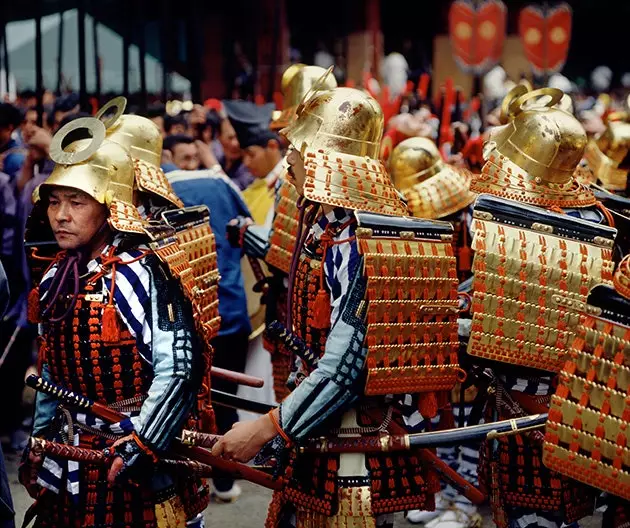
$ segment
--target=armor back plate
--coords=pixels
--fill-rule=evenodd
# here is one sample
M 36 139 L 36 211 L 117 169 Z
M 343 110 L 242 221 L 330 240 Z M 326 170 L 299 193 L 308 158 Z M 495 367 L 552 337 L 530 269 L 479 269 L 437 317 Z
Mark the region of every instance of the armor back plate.
M 587 308 L 585 304 L 589 290 L 600 283 L 611 283 L 613 269 L 612 248 L 616 230 L 541 209 L 482 195 L 475 204 L 473 249 L 475 253 L 473 265 L 474 276 L 473 319 L 468 354 L 501 362 L 555 372 L 561 369 L 573 335 L 585 316 L 579 312 Z

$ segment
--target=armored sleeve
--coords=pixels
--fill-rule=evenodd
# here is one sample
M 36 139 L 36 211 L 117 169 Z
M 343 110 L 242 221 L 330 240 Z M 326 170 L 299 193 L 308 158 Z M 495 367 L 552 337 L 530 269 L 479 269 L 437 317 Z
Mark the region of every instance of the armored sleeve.
M 194 329 L 192 312 L 176 282 L 167 276 L 166 272 L 150 257 L 143 265 L 150 277 L 150 305 L 147 316 L 151 331 L 151 352 L 154 377 L 148 391 L 148 396 L 142 406 L 139 418 L 135 428 L 140 438 L 158 452 L 167 449 L 174 438 L 180 431 L 194 404 L 200 381 L 199 375 L 203 370 L 200 364 L 201 358 L 201 346 Z
M 324 354 L 318 362 L 318 366 L 282 403 L 280 409 L 281 426 L 290 438 L 297 440 L 305 438 L 333 416 L 337 416 L 346 409 L 361 395 L 361 374 L 365 361 L 367 351 L 364 345 L 366 329 L 362 302 L 365 298 L 366 282 L 361 272 L 362 264 L 354 242 L 336 246 L 326 260 L 326 278 L 331 294 L 331 329 L 326 342 Z

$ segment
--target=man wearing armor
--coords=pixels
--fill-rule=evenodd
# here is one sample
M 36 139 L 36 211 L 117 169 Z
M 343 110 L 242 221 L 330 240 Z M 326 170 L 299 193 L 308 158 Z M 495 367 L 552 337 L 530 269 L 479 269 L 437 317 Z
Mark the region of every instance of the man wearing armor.
M 458 277 L 461 291 L 462 287 L 469 289 L 472 260 L 470 245 L 470 229 L 472 217 L 472 203 L 477 196 L 469 190 L 472 175 L 468 170 L 458 168 L 444 162 L 434 142 L 426 137 L 412 137 L 402 141 L 393 150 L 388 160 L 389 170 L 393 183 L 406 199 L 411 215 L 418 218 L 450 221 L 454 228 L 453 250 L 457 260 Z M 409 522 L 430 527 L 449 522 L 456 528 L 475 525 L 480 519 L 475 506 L 448 483 L 436 497 L 436 507 L 434 511 L 411 510 L 406 516 Z M 422 416 L 415 405 L 410 406 L 410 414 L 407 418 L 407 424 L 413 431 L 424 431 L 427 419 L 434 424 L 451 422 L 451 412 L 457 426 L 467 425 L 476 391 L 475 386 L 461 387 L 458 383 L 449 396 L 442 399 L 445 405 L 439 412 L 432 416 Z M 477 485 L 478 448 L 474 444 L 454 447 L 442 447 L 437 449 L 439 457 L 473 484 Z
M 296 364 L 289 381 L 294 388 L 277 409 L 255 421 L 239 423 L 216 444 L 212 451 L 246 462 L 263 449 L 259 457 L 273 456 L 279 460 L 286 477 L 286 487 L 274 495 L 267 525 L 325 526 L 331 524 L 376 526 L 391 522 L 389 514 L 410 509 L 431 509 L 438 482 L 414 453 L 386 454 L 304 455 L 291 449 L 294 444 L 327 432 L 356 440 L 388 431 L 406 431 L 396 401 L 384 396 L 419 392 L 425 405 L 435 405 L 434 391 L 451 390 L 458 378 L 456 327 L 456 268 L 451 242 L 452 229 L 449 223 L 402 218 L 407 212 L 385 169 L 377 159 L 383 128 L 383 112 L 371 96 L 350 88 L 319 90 L 315 87 L 297 109 L 297 119 L 280 132 L 292 143 L 287 159 L 290 180 L 304 199 L 289 281 L 290 310 L 287 332 L 303 344 L 295 350 Z M 427 280 L 432 284 L 420 292 L 408 287 L 411 282 Z M 417 318 L 406 307 L 422 304 L 423 315 Z
M 287 381 L 290 371 L 290 352 L 286 344 L 275 336 L 271 324 L 275 321 L 285 322 L 287 303 L 287 281 L 290 269 L 291 256 L 295 247 L 299 216 L 297 205 L 298 196 L 282 165 L 285 158 L 281 157 L 266 177 L 268 188 L 273 190 L 273 208 L 259 213 L 258 225 L 252 225 L 251 220 L 241 217 L 234 220 L 228 228 L 228 235 L 233 245 L 242 246 L 248 257 L 264 260 L 270 271 L 270 276 L 266 278 L 264 288 L 265 316 L 264 347 L 271 354 L 276 401 L 281 401 L 288 395 Z M 244 162 L 248 164 L 248 150 L 261 150 L 261 146 L 255 146 L 256 142 L 273 140 L 273 130 L 278 130 L 296 120 L 296 109 L 304 97 L 321 78 L 321 89 L 331 89 L 337 87 L 333 75 L 326 75 L 326 70 L 320 67 L 294 64 L 285 71 L 282 78 L 282 88 L 284 96 L 284 109 L 271 124 L 270 129 L 262 130 L 258 126 L 242 127 L 240 141 L 242 145 L 253 145 L 245 148 Z M 251 215 L 256 216 L 256 211 L 250 206 Z M 272 148 L 271 154 L 276 154 Z
M 84 117 L 59 130 L 51 146 L 51 156 L 56 165 L 49 179 L 38 188 L 36 210 L 45 215 L 42 227 L 54 235 L 61 250 L 52 260 L 38 287 L 32 291 L 29 301 L 29 317 L 40 324 L 39 368 L 42 378 L 127 414 L 129 418 L 113 425 L 58 405 L 50 396 L 38 395 L 32 435 L 93 449 L 109 448 L 113 458 L 110 467 L 55 459 L 27 449 L 19 476 L 31 495 L 38 498 L 34 512 L 37 516 L 36 526 L 177 527 L 194 520 L 196 527 L 201 523 L 197 516 L 207 506 L 208 492 L 191 474 L 172 473 L 154 464 L 192 415 L 203 372 L 203 346 L 196 333 L 192 307 L 153 251 L 143 244 L 147 224 L 133 204 L 134 163 L 127 149 L 105 138 L 105 126 L 98 120 Z
M 579 122 L 559 105 L 563 95 L 560 90 L 548 88 L 520 94 L 509 103 L 509 116 L 504 125 L 493 130 L 484 148 L 485 163 L 480 174 L 473 177 L 471 190 L 480 193 L 473 210 L 473 274 L 472 321 L 467 353 L 475 358 L 490 360 L 495 377 L 488 408 L 492 419 L 504 419 L 547 411 L 557 378 L 579 320 L 576 310 L 585 302 L 589 289 L 598 284 L 610 282 L 613 268 L 612 251 L 616 230 L 606 226 L 611 224 L 610 212 L 599 206 L 593 193 L 577 181 L 574 175 L 586 146 L 587 136 Z M 541 432 L 532 432 L 500 437 L 489 442 L 480 467 L 480 475 L 490 494 L 496 524 L 501 527 L 561 526 L 591 514 L 593 509 L 593 493 L 576 482 L 546 468 L 542 463 L 543 449 Z

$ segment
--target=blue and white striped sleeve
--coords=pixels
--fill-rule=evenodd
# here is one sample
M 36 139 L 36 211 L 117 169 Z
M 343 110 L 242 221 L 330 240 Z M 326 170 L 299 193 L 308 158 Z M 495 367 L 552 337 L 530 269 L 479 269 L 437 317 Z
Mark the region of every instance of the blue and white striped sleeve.
M 197 362 L 202 358 L 201 346 L 196 334 L 191 310 L 176 281 L 162 271 L 159 264 L 144 260 L 137 262 L 144 272 L 135 274 L 142 278 L 134 290 L 137 295 L 124 298 L 133 315 L 137 344 L 147 349 L 153 370 L 153 378 L 138 418 L 134 420 L 135 429 L 142 441 L 158 452 L 165 451 L 182 428 L 194 405 L 199 384 L 199 373 L 203 370 Z M 132 277 L 129 269 L 126 278 Z M 137 318 L 141 312 L 143 317 Z M 126 291 L 124 287 L 119 292 Z
M 132 336 L 136 339 L 139 353 L 148 363 L 152 363 L 152 330 L 149 317 L 151 309 L 150 297 L 151 275 L 141 259 L 126 265 L 120 265 L 116 267 L 114 294 L 115 307 Z M 131 261 L 140 256 L 140 250 L 135 250 L 122 255 L 123 262 Z M 105 284 L 108 290 L 112 290 L 111 274 L 105 278 Z
M 325 347 L 325 351 L 317 366 L 280 405 L 280 418 L 281 426 L 288 436 L 295 440 L 300 440 L 309 436 L 330 418 L 338 417 L 360 396 L 362 388 L 360 382 L 366 355 L 364 344 L 366 329 L 364 313 L 361 312 L 361 303 L 365 297 L 365 279 L 360 271 L 361 260 L 356 247 L 356 241 L 344 243 L 355 248 L 338 246 L 326 260 L 326 279 L 331 291 L 331 328 Z

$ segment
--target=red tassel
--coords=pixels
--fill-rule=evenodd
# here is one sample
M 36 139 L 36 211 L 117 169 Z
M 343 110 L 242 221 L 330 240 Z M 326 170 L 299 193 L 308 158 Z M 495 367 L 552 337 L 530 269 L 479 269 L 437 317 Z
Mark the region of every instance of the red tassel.
M 330 303 L 330 297 L 328 293 L 325 289 L 320 289 L 317 294 L 314 304 L 313 322 L 312 324 L 313 328 L 320 329 L 325 329 L 330 327 L 330 312 L 331 308 Z
M 29 322 L 34 324 L 40 322 L 40 298 L 39 287 L 34 287 L 29 293 L 27 303 L 27 316 Z
M 115 308 L 113 304 L 107 304 L 103 311 L 102 324 L 101 337 L 105 343 L 114 343 L 120 341 L 120 328 L 119 330 L 118 320 Z
M 426 393 L 419 393 L 418 409 L 421 415 L 425 418 L 433 418 L 437 415 L 438 409 L 437 401 L 435 393 L 430 392 Z

